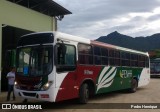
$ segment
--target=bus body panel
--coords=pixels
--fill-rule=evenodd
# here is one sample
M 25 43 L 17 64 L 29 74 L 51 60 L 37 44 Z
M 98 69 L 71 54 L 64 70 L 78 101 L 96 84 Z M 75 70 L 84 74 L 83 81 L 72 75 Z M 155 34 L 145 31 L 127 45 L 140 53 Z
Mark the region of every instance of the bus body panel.
M 82 66 L 78 66 L 76 72 L 71 72 L 66 75 L 60 87 L 61 89 L 59 90 L 55 101 L 59 101 L 68 99 L 77 98 L 79 97 L 79 89 L 84 79 L 92 79 L 97 86 L 96 86 L 96 90 L 95 92 L 96 94 L 109 92 L 118 90 L 127 89 L 131 88 L 131 82 L 132 78 L 136 77 L 138 80 L 138 87 L 147 85 L 148 84 L 150 80 L 149 73 L 149 69 L 145 68 L 136 68 L 120 67 L 102 66 L 84 66 L 80 65 Z M 74 74 L 74 77 L 71 77 L 71 74 Z M 68 82 L 71 81 L 72 78 L 72 82 Z M 73 81 L 74 80 L 76 81 Z
M 84 81 L 89 80 L 93 82 L 95 86 L 95 94 L 104 93 L 118 90 L 127 89 L 131 88 L 131 79 L 136 78 L 138 82 L 138 87 L 143 86 L 148 84 L 150 80 L 149 69 L 149 65 L 148 67 L 144 67 L 118 66 L 111 66 L 108 64 L 104 65 L 88 64 L 81 64 L 79 63 L 79 59 L 78 44 L 81 43 L 88 45 L 95 46 L 99 46 L 104 48 L 109 49 L 120 51 L 125 51 L 129 53 L 134 53 L 142 55 L 148 57 L 148 54 L 143 52 L 138 51 L 120 47 L 112 45 L 94 41 L 91 41 L 88 39 L 83 38 L 57 32 L 53 32 L 54 38 L 54 43 L 51 43 L 55 46 L 58 42 L 58 39 L 64 43 L 65 44 L 74 46 L 76 50 L 76 69 L 72 71 L 68 71 L 58 72 L 56 68 L 56 66 L 53 60 L 53 68 L 52 73 L 49 74 L 46 79 L 48 81 L 53 81 L 53 83 L 48 90 L 43 90 L 45 91 L 39 90 L 35 91 L 29 90 L 23 90 L 17 89 L 14 85 L 15 91 L 15 95 L 18 96 L 25 98 L 29 98 L 39 100 L 54 102 L 61 101 L 74 98 L 78 98 L 79 96 L 80 88 Z M 55 53 L 55 47 L 52 52 Z M 29 84 L 24 85 L 30 87 Z M 92 53 L 93 57 L 94 59 L 94 53 L 93 55 Z M 55 55 L 53 55 L 54 59 Z
M 144 68 L 142 71 L 142 72 L 139 78 L 138 87 L 144 86 L 149 84 L 150 80 L 150 69 L 148 68 Z
M 63 81 L 62 79 L 62 82 L 60 86 L 58 92 L 57 90 L 58 93 L 57 94 L 56 101 L 67 100 L 65 99 L 70 99 L 78 97 L 78 92 L 80 91 L 76 88 L 77 86 L 76 81 L 75 77 L 76 79 L 76 75 L 75 72 L 69 72 L 65 77 Z M 60 75 L 62 74 L 57 74 Z M 56 88 L 58 88 L 57 86 Z

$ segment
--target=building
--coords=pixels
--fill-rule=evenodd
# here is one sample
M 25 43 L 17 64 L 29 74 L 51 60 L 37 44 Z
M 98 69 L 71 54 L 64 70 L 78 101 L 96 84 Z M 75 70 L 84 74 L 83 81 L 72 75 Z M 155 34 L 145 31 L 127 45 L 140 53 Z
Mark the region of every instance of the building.
M 32 32 L 49 31 L 53 31 L 57 30 L 57 20 L 59 20 L 63 19 L 64 15 L 71 14 L 71 12 L 66 9 L 58 4 L 51 0 L 0 0 L 0 53 L 0 89 L 1 91 L 1 86 L 5 91 L 6 87 L 6 74 L 8 71 L 9 63 L 6 54 L 10 54 L 14 52 L 9 52 L 16 48 L 16 43 L 19 37 L 25 34 Z M 1 82 L 1 78 L 2 80 L 4 82 Z

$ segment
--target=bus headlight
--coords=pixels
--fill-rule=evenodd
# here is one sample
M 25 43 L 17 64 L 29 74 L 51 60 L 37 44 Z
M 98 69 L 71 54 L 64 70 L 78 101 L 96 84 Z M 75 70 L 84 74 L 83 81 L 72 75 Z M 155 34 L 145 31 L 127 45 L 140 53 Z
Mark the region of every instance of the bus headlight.
M 17 85 L 17 82 L 15 80 L 14 85 Z
M 16 89 L 20 89 L 19 85 L 18 84 L 16 80 L 14 83 L 14 85 Z
M 53 83 L 53 81 L 50 81 L 43 85 L 42 89 L 41 87 L 41 90 L 45 90 L 49 89 L 49 88 Z

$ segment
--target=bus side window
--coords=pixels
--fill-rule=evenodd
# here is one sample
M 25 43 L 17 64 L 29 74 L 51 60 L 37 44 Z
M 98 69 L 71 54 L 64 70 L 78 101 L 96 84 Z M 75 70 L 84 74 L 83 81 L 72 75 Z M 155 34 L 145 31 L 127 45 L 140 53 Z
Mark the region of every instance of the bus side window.
M 64 44 L 58 44 L 57 47 L 57 51 L 58 65 L 66 64 L 65 63 L 65 56 L 66 52 L 65 54 L 66 49 Z
M 63 44 L 57 44 L 57 71 L 60 72 L 67 71 L 71 71 L 75 70 L 76 64 L 76 50 L 75 46 L 71 45 Z

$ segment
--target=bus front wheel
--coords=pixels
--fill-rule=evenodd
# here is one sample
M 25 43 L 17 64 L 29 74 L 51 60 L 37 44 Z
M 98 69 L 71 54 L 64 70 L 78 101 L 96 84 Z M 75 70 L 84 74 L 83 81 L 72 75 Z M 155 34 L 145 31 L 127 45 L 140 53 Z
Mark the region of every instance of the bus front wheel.
M 79 102 L 83 104 L 86 104 L 88 102 L 89 96 L 89 89 L 88 84 L 84 83 L 84 85 L 83 83 L 80 89 L 79 96 Z
M 130 92 L 132 93 L 136 92 L 138 85 L 138 83 L 136 79 L 132 79 L 131 84 Z

